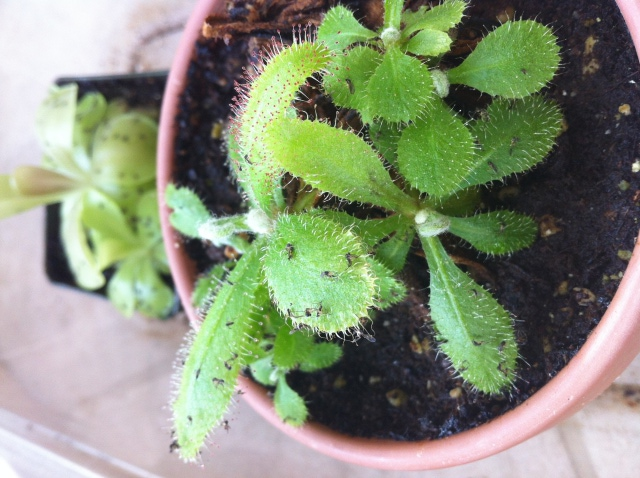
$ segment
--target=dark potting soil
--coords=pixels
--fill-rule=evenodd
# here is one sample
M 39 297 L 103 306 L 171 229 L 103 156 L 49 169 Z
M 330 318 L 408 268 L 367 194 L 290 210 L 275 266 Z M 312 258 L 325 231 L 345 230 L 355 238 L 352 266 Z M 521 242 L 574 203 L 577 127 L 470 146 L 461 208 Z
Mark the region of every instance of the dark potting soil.
M 434 350 L 428 307 L 428 275 L 426 263 L 417 246 L 402 276 L 411 288 L 406 301 L 378 315 L 371 327 L 376 342 L 344 343 L 344 359 L 329 370 L 312 374 L 293 374 L 289 382 L 306 399 L 313 419 L 347 434 L 403 440 L 444 437 L 488 421 L 523 402 L 553 377 L 575 354 L 604 313 L 618 285 L 637 235 L 640 212 L 640 173 L 632 171 L 640 165 L 640 74 L 636 55 L 626 26 L 613 0 L 595 2 L 588 0 L 478 0 L 469 13 L 468 23 L 478 19 L 487 26 L 494 23 L 497 16 L 514 13 L 516 17 L 533 18 L 551 26 L 560 38 L 564 63 L 547 94 L 562 105 L 567 127 L 550 157 L 533 171 L 486 191 L 486 204 L 493 208 L 506 207 L 534 216 L 540 225 L 540 238 L 528 249 L 506 257 L 481 257 L 465 246 L 451 241 L 449 249 L 461 266 L 495 294 L 499 301 L 516 317 L 515 325 L 521 355 L 516 386 L 502 397 L 486 396 L 474 392 L 451 372 L 445 358 Z M 234 184 L 228 183 L 222 136 L 236 80 L 249 59 L 273 34 L 263 23 L 283 11 L 259 11 L 246 7 L 251 2 L 235 2 L 229 11 L 237 26 L 248 17 L 261 24 L 260 30 L 251 35 L 245 27 L 223 34 L 227 41 L 200 40 L 178 116 L 176 183 L 193 188 L 216 215 L 235 213 L 243 204 Z M 186 247 L 202 271 L 224 258 L 223 251 L 189 240 Z M 363 18 L 367 1 L 350 3 L 358 18 Z
M 142 74 L 84 77 L 71 77 L 61 78 L 56 81 L 57 86 L 78 83 L 78 94 L 79 98 L 88 93 L 99 92 L 109 101 L 120 99 L 124 100 L 130 107 L 155 109 L 159 113 L 167 77 L 166 71 Z M 60 204 L 46 206 L 45 225 L 45 272 L 50 281 L 56 284 L 78 288 L 77 284 L 69 267 L 61 240 L 60 233 Z M 106 286 L 94 292 L 105 296 Z M 106 271 L 108 276 L 110 271 Z

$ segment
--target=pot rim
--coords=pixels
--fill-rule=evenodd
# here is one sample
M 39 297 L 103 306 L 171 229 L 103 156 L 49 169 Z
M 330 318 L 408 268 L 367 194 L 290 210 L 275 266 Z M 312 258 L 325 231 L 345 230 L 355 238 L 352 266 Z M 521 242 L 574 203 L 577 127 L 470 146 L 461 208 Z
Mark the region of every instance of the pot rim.
M 609 308 L 578 353 L 559 373 L 537 392 L 519 406 L 485 424 L 443 439 L 408 442 L 348 437 L 317 423 L 309 423 L 299 429 L 285 424 L 278 418 L 265 389 L 246 378 L 240 377 L 239 387 L 245 391 L 244 398 L 256 411 L 274 426 L 296 440 L 321 453 L 346 462 L 374 468 L 398 470 L 421 470 L 436 469 L 460 465 L 491 456 L 516 445 L 550 428 L 578 411 L 607 388 L 640 352 L 640 293 L 640 238 L 637 238 L 631 259 Z M 171 179 L 173 170 L 173 147 L 176 130 L 175 119 L 180 95 L 186 81 L 186 74 L 193 52 L 193 46 L 200 33 L 203 19 L 209 14 L 224 9 L 224 0 L 199 0 L 186 26 L 169 74 L 161 111 L 158 147 L 158 170 L 157 179 L 162 230 L 171 270 L 178 293 L 191 323 L 196 323 L 199 319 L 193 308 L 189 306 L 195 275 L 195 266 L 186 255 L 179 236 L 169 225 L 169 211 L 162 194 Z M 616 0 L 626 22 L 640 58 L 640 4 L 635 0 Z

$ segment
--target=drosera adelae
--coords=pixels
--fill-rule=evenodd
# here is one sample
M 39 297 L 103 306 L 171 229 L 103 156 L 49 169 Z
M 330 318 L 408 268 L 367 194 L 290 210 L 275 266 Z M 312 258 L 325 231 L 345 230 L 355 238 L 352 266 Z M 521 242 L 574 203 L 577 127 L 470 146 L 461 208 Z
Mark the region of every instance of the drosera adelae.
M 430 318 L 438 351 L 448 357 L 454 374 L 464 380 L 467 388 L 490 394 L 501 393 L 514 383 L 518 356 L 512 318 L 504 308 L 452 260 L 439 237 L 444 232 L 458 237 L 486 255 L 508 254 L 532 244 L 537 230 L 531 218 L 509 211 L 482 212 L 474 188 L 528 170 L 540 162 L 553 146 L 561 118 L 560 109 L 537 93 L 558 64 L 557 46 L 549 28 L 527 21 L 499 27 L 485 37 L 486 44 L 453 69 L 433 67 L 450 48 L 452 29 L 461 22 L 466 1 L 448 0 L 430 9 L 404 10 L 402 0 L 384 1 L 385 25 L 375 32 L 362 26 L 347 8 L 339 6 L 329 12 L 318 31 L 318 41 L 310 27 L 297 27 L 291 47 L 275 43 L 245 75 L 245 83 L 238 87 L 228 139 L 229 160 L 239 184 L 247 196 L 250 212 L 227 218 L 210 218 L 217 240 L 244 253 L 215 296 L 184 366 L 183 387 L 174 407 L 181 455 L 194 458 L 210 427 L 222 424 L 220 410 L 227 407 L 240 366 L 248 366 L 255 381 L 274 388 L 274 407 L 282 420 L 299 426 L 307 416 L 304 400 L 287 385 L 286 374 L 291 370 L 311 371 L 337 360 L 335 350 L 323 348 L 316 338 L 375 341 L 367 329 L 376 312 L 404 300 L 407 289 L 399 277 L 418 235 L 430 269 Z M 303 109 L 312 98 L 299 92 L 310 76 L 321 94 L 359 117 L 358 129 L 336 127 L 337 119 L 318 117 L 318 109 Z M 463 84 L 493 94 L 492 103 L 474 118 L 464 117 L 445 102 L 451 84 Z M 504 67 L 504 77 L 488 85 L 474 65 L 484 65 L 496 75 L 492 49 Z M 509 40 L 516 51 L 523 50 L 531 61 L 509 63 Z M 376 211 L 377 219 L 350 214 L 361 204 Z M 250 233 L 252 240 L 238 241 L 241 233 Z M 192 380 L 196 368 L 206 380 Z M 297 184 L 308 189 L 298 195 Z M 436 42 L 421 41 L 428 35 Z

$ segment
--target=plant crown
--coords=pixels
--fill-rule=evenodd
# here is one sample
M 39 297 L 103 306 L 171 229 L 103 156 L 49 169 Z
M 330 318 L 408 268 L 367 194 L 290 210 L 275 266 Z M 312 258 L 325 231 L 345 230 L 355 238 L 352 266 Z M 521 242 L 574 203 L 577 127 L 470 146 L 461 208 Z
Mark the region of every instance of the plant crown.
M 508 210 L 478 211 L 478 187 L 531 169 L 550 152 L 560 131 L 562 117 L 559 108 L 539 93 L 553 77 L 559 64 L 559 48 L 550 28 L 530 20 L 510 21 L 491 31 L 459 65 L 445 70 L 440 61 L 451 48 L 456 25 L 462 21 L 466 0 L 445 0 L 441 5 L 404 11 L 402 0 L 386 0 L 384 24 L 374 32 L 357 21 L 351 11 L 339 5 L 328 11 L 314 39 L 305 28 L 294 30 L 294 43 L 269 53 L 240 89 L 228 142 L 231 169 L 247 198 L 248 212 L 230 217 L 213 217 L 193 191 L 170 185 L 165 194 L 174 227 L 188 236 L 235 248 L 242 256 L 237 263 L 216 268 L 198 289 L 198 301 L 211 304 L 186 353 L 174 408 L 176 443 L 185 459 L 194 458 L 211 428 L 222 421 L 241 367 L 249 367 L 256 381 L 275 387 L 274 407 L 283 420 L 298 426 L 308 416 L 303 399 L 286 384 L 286 373 L 293 369 L 312 370 L 333 364 L 341 355 L 336 345 L 313 338 L 309 331 L 323 336 L 370 337 L 364 329 L 373 314 L 402 300 L 407 292 L 398 275 L 417 236 L 430 271 L 430 314 L 437 344 L 455 370 L 472 388 L 489 395 L 506 390 L 515 380 L 518 353 L 511 316 L 486 289 L 455 265 L 440 239 L 444 233 L 457 236 L 486 255 L 509 254 L 532 244 L 538 229 L 534 219 Z M 357 111 L 364 127 L 357 131 L 336 126 L 330 119 L 312 119 L 292 106 L 311 77 L 338 108 Z M 466 119 L 447 102 L 450 85 L 464 85 L 493 97 L 489 106 Z M 347 203 L 356 203 L 381 213 L 362 219 L 347 212 Z M 298 187 L 294 195 L 287 191 L 292 179 Z
M 20 166 L 10 175 L 0 175 L 0 219 L 13 215 L 40 205 L 60 203 L 61 240 L 74 279 L 81 288 L 94 291 L 106 285 L 107 296 L 120 312 L 129 317 L 136 310 L 150 317 L 166 317 L 175 307 L 176 299 L 174 291 L 163 279 L 169 272 L 160 229 L 155 178 L 157 123 L 152 112 L 132 110 L 122 101 L 109 102 L 99 93 L 88 93 L 78 102 L 78 85 L 70 84 L 62 87 L 53 86 L 38 110 L 36 120 L 36 133 L 44 154 L 41 166 Z M 114 267 L 114 273 L 107 282 L 104 271 Z

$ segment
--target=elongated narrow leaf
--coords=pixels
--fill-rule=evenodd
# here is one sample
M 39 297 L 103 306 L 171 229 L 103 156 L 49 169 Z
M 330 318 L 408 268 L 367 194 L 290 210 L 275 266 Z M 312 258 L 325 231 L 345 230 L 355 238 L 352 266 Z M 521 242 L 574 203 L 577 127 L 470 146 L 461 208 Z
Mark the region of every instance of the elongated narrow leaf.
M 383 60 L 372 75 L 366 87 L 367 106 L 364 110 L 368 117 L 379 118 L 392 122 L 407 122 L 415 119 L 428 109 L 435 99 L 434 85 L 427 67 L 416 58 L 406 55 L 398 48 L 392 47 L 387 50 L 383 56 Z
M 272 120 L 284 117 L 300 86 L 304 84 L 307 78 L 326 67 L 330 59 L 330 51 L 322 43 L 301 42 L 292 45 L 271 58 L 256 78 L 248 86 L 241 96 L 242 103 L 236 108 L 236 128 L 233 132 L 239 149 L 233 156 L 236 160 L 231 164 L 241 186 L 249 196 L 252 203 L 258 206 L 267 214 L 272 214 L 274 206 L 274 196 L 278 187 L 281 171 L 278 164 L 273 162 L 271 153 L 265 146 L 262 140 L 268 125 Z
M 536 222 L 530 217 L 506 210 L 502 210 L 463 218 L 451 217 L 449 231 L 465 240 L 478 250 L 490 254 L 507 254 L 530 246 L 536 238 L 538 228 Z
M 402 33 L 405 38 L 417 31 L 425 29 L 437 30 L 446 32 L 460 23 L 463 17 L 463 12 L 467 6 L 467 2 L 463 0 L 445 0 L 442 4 L 430 8 L 422 6 L 416 11 L 406 10 L 403 14 L 403 20 L 405 27 Z
M 274 395 L 274 407 L 276 412 L 282 421 L 292 426 L 302 426 L 306 421 L 308 414 L 307 408 L 303 398 L 288 385 L 284 376 L 279 378 Z
M 317 34 L 317 39 L 325 44 L 330 50 L 339 51 L 343 50 L 353 43 L 362 42 L 375 38 L 377 34 L 359 23 L 354 16 L 353 12 L 340 4 L 328 11 L 319 28 Z
M 304 121 L 295 119 L 281 119 L 273 122 L 264 138 L 265 142 L 281 166 L 295 176 L 303 178 L 305 182 L 320 190 L 350 201 L 368 203 L 396 211 L 411 211 L 415 209 L 414 201 L 403 193 L 393 182 L 378 156 L 366 142 L 352 132 L 334 128 L 323 122 Z
M 239 372 L 251 357 L 257 347 L 256 342 L 259 338 L 260 306 L 268 301 L 261 277 L 260 249 L 259 244 L 244 255 L 230 274 L 226 283 L 222 286 L 190 346 L 181 372 L 180 383 L 173 407 L 176 443 L 184 460 L 194 460 L 211 429 L 219 424 L 230 403 Z
M 494 180 L 498 180 L 515 173 L 527 171 L 543 160 L 553 147 L 561 128 L 562 114 L 557 105 L 539 96 L 533 96 L 518 100 L 496 100 L 489 107 L 484 118 L 472 125 L 472 132 L 476 137 L 480 147 L 474 159 L 474 164 L 470 174 L 464 181 L 462 186 L 480 185 Z
M 520 20 L 506 23 L 489 33 L 469 56 L 457 67 L 449 71 L 449 79 L 452 84 L 465 84 L 491 95 L 497 95 L 507 98 L 522 98 L 539 91 L 552 79 L 558 68 L 560 60 L 559 51 L 555 36 L 550 28 L 532 20 Z
M 279 218 L 264 255 L 264 270 L 272 298 L 282 315 L 296 324 L 302 324 L 322 332 L 333 333 L 359 326 L 359 318 L 367 316 L 367 309 L 373 306 L 376 293 L 375 281 L 365 257 L 366 251 L 361 241 L 347 229 L 340 225 L 316 215 L 303 214 L 294 216 L 284 215 Z
M 468 177 L 474 165 L 475 155 L 475 145 L 471 133 L 459 117 L 440 101 L 436 101 L 424 120 L 417 121 L 403 130 L 398 146 L 398 166 L 402 174 L 413 187 L 432 196 L 440 198 L 446 197 L 461 189 L 464 178 Z
M 441 350 L 446 354 L 458 374 L 480 391 L 487 393 L 497 393 L 503 390 L 513 382 L 518 353 L 513 330 L 511 317 L 493 297 L 484 288 L 477 284 L 454 264 L 437 237 L 421 238 L 430 270 L 430 299 L 431 317 L 435 327 Z

